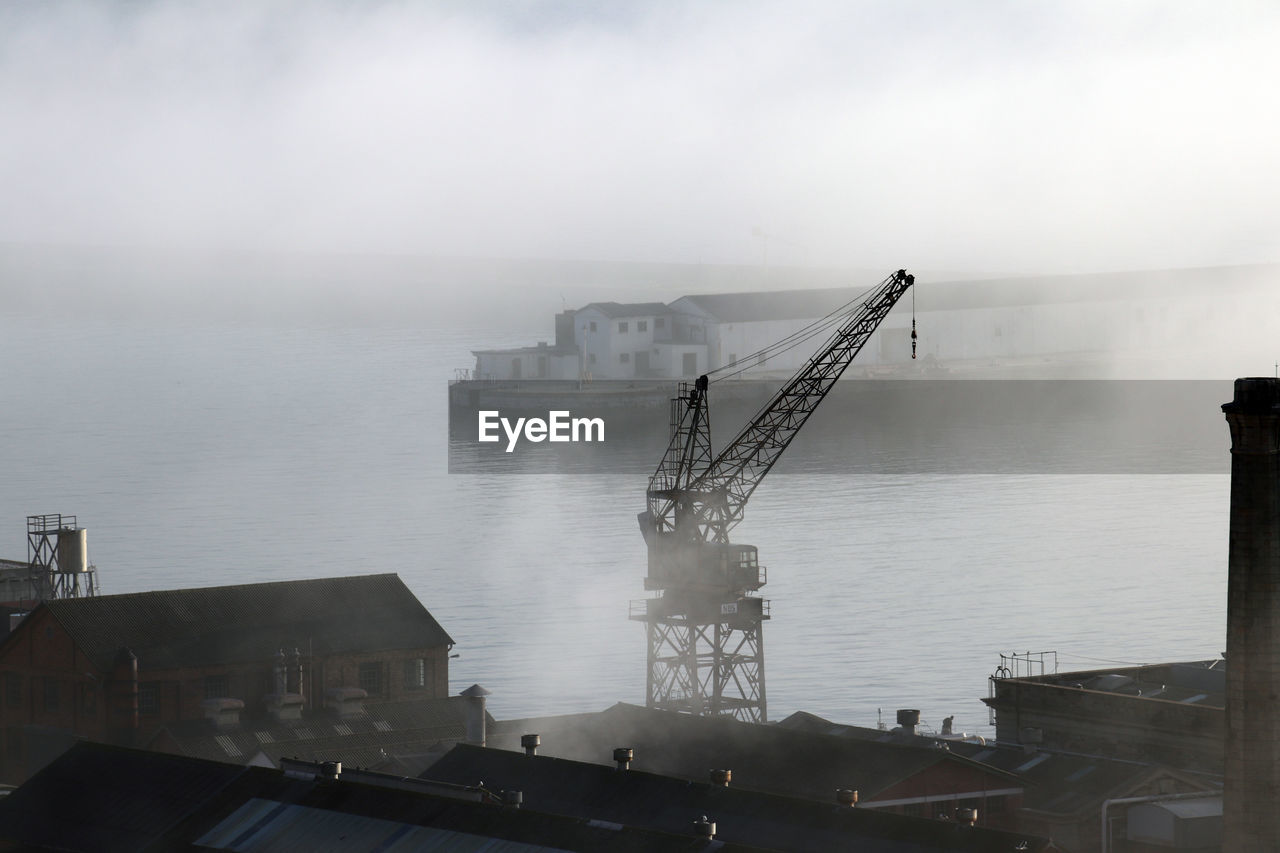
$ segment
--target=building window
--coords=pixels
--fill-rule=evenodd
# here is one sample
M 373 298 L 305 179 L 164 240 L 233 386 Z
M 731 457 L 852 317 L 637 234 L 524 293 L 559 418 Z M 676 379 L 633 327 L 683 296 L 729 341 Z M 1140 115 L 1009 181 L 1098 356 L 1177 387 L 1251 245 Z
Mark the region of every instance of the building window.
M 147 682 L 139 685 L 138 696 L 138 707 L 140 713 L 148 714 L 157 713 L 159 710 L 158 684 L 154 682 Z
M 5 674 L 5 686 L 6 702 L 9 708 L 21 708 L 23 700 L 22 694 L 23 680 L 23 676 L 18 673 L 14 673 L 10 672 Z
M 425 688 L 426 684 L 425 679 L 425 659 L 421 658 L 406 660 L 404 663 L 404 680 L 405 688 L 409 690 L 417 690 Z
M 589 324 L 589 331 L 594 334 L 597 330 L 597 325 L 595 321 L 591 321 Z
M 637 322 L 637 332 L 647 332 L 647 321 L 641 320 Z
M 205 699 L 230 698 L 229 677 L 225 674 L 219 675 L 212 675 L 204 677 L 204 687 Z
M 359 667 L 359 686 L 370 696 L 380 695 L 382 691 L 382 663 L 373 663 L 362 663 Z
M 655 330 L 661 329 L 665 329 L 665 318 L 660 317 L 655 319 L 654 324 Z
M 630 353 L 620 353 L 619 359 L 621 363 L 630 363 Z
M 619 322 L 618 327 L 619 333 L 627 333 L 629 329 L 628 323 L 624 321 L 625 322 Z
M 59 682 L 51 678 L 44 678 L 44 710 L 47 712 L 57 712 L 60 707 L 60 687 Z

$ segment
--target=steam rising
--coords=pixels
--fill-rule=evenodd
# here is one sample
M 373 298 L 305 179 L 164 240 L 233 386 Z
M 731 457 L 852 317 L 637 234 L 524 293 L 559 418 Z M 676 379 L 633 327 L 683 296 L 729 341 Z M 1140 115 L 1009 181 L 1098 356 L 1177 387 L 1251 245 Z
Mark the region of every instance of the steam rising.
M 1280 74 L 1280 8 L 1268 2 L 1069 4 L 871 2 L 350 4 L 285 2 L 269 3 L 7 4 L 0 12 L 0 113 L 10 118 L 0 139 L 0 241 L 216 249 L 874 267 L 986 272 L 1062 272 L 1276 261 L 1280 175 L 1274 164 L 1280 125 L 1270 92 Z

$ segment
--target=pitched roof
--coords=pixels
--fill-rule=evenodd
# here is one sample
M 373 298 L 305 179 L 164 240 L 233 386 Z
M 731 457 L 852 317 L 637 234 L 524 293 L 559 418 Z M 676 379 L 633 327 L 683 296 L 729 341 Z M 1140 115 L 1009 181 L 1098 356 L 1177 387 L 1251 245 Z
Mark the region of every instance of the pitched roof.
M 659 316 L 671 313 L 671 309 L 663 303 L 657 302 L 639 303 L 593 302 L 583 307 L 580 311 L 593 308 L 613 319 L 635 316 Z
M 79 648 L 102 670 L 108 670 L 121 647 L 133 650 L 145 670 L 265 660 L 285 644 L 323 655 L 348 652 L 419 648 L 450 645 L 454 642 L 395 573 L 149 592 L 46 601 L 42 604 L 67 631 Z
M 204 720 L 188 720 L 171 723 L 161 728 L 149 743 L 151 748 L 198 758 L 242 764 L 262 753 L 276 763 L 281 758 L 298 758 L 314 760 L 340 760 L 347 765 L 377 769 L 384 765 L 410 766 L 413 756 L 438 755 L 443 749 L 435 749 L 440 743 L 460 741 L 465 735 L 466 699 L 456 696 L 443 699 L 425 699 L 368 705 L 362 714 L 343 717 L 324 711 L 306 715 L 297 720 L 279 721 L 271 717 L 250 718 L 242 716 L 239 726 L 217 731 Z M 418 762 L 419 771 L 429 762 Z M 485 714 L 490 726 L 493 719 Z
M 723 323 L 778 320 L 813 319 L 825 316 L 855 299 L 866 289 L 849 287 L 782 291 L 750 292 L 685 296 L 673 304 L 673 308 L 693 307 Z
M 1024 783 L 1024 808 L 1057 815 L 1094 814 L 1104 800 L 1132 794 L 1153 779 L 1172 780 L 1180 791 L 1218 790 L 1222 781 L 1209 774 L 1182 772 L 1135 761 L 1045 750 L 1028 753 L 1020 746 L 987 742 L 982 739 L 940 741 L 936 738 L 834 723 L 812 714 L 797 712 L 776 724 L 790 729 L 826 733 L 837 737 L 884 743 L 943 743 L 950 752 L 1010 775 Z
M 365 773 L 343 774 L 335 781 L 293 775 L 269 768 L 240 766 L 91 743 L 79 743 L 0 802 L 0 837 L 16 848 L 70 851 L 109 851 L 234 849 L 244 851 L 329 849 L 336 838 L 344 838 L 344 849 L 419 849 L 477 851 L 607 851 L 615 853 L 704 850 L 709 846 L 686 833 L 676 835 L 507 807 L 491 802 L 476 802 L 441 794 L 435 786 L 418 787 L 400 778 Z M 760 848 L 725 843 L 723 853 L 749 853 Z
M 489 735 L 489 742 L 499 746 L 514 746 L 522 733 L 539 732 L 543 739 L 543 753 L 600 764 L 610 761 L 613 747 L 628 746 L 635 750 L 633 768 L 703 782 L 709 767 L 732 769 L 736 787 L 828 801 L 837 788 L 859 789 L 864 801 L 940 763 L 958 764 L 1009 779 L 1002 771 L 974 763 L 933 745 L 907 745 L 840 738 L 720 717 L 702 717 L 618 703 L 600 714 L 501 722 Z
M 1177 299 L 1199 294 L 1201 298 L 1229 291 L 1241 297 L 1267 284 L 1274 273 L 1274 265 L 1246 266 L 1070 275 L 1042 275 L 980 280 L 934 282 L 921 279 L 913 289 L 918 312 L 1127 300 Z M 817 319 L 862 296 L 874 282 L 862 286 L 695 295 L 686 295 L 671 305 L 674 310 L 699 310 L 724 323 L 775 320 Z
M 516 752 L 464 745 L 456 746 L 423 774 L 423 778 L 460 785 L 474 785 L 483 780 L 485 787 L 521 791 L 526 809 L 675 833 L 686 832 L 696 818 L 704 814 L 717 824 L 717 839 L 792 851 L 876 850 L 880 853 L 914 853 L 921 850 L 944 851 L 1039 850 L 1047 848 L 1047 841 L 1027 835 L 959 825 L 953 822 L 902 816 L 871 809 L 842 807 L 834 804 L 834 789 L 820 802 L 748 790 L 732 783 L 725 787 L 634 770 L 622 771 L 594 764 L 544 756 L 529 757 Z

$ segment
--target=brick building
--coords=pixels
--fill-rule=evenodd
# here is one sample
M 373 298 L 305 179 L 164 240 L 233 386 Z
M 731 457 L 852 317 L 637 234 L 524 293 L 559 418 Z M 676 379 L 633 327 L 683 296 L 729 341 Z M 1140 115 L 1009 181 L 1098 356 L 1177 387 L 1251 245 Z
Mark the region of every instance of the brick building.
M 19 783 L 76 739 L 145 746 L 163 727 L 189 720 L 207 720 L 215 727 L 233 727 L 241 716 L 285 721 L 350 712 L 351 706 L 447 697 L 450 637 L 396 575 L 388 574 L 139 593 L 46 601 L 35 608 L 0 643 L 0 727 L 0 782 Z

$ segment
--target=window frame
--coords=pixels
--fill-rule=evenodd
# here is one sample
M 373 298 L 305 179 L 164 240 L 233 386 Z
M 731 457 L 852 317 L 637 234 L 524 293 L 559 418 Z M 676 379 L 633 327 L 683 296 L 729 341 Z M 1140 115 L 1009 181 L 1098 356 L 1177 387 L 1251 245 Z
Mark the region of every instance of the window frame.
M 379 661 L 363 662 L 358 665 L 357 674 L 358 686 L 366 691 L 367 696 L 379 696 L 383 694 L 385 681 L 383 671 L 383 663 Z M 368 685 L 372 681 L 372 689 Z

